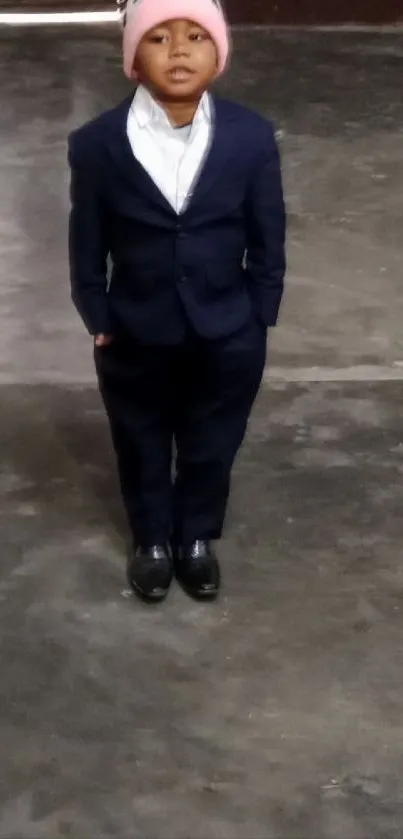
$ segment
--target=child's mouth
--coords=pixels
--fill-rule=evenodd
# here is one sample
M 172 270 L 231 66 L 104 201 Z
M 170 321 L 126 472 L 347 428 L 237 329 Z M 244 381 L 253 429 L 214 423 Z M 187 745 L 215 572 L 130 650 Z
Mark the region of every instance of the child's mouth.
M 171 80 L 177 82 L 184 82 L 189 80 L 194 72 L 187 68 L 182 67 L 172 68 L 172 69 L 167 72 Z

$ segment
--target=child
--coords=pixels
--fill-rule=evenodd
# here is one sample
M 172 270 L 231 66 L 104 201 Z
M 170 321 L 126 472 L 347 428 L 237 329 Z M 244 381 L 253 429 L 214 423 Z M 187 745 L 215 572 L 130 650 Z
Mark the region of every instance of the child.
M 185 590 L 195 598 L 214 599 L 220 587 L 220 568 L 211 542 L 220 538 L 225 516 L 233 462 L 243 439 L 252 406 L 258 391 L 265 363 L 267 328 L 275 325 L 283 292 L 285 223 L 279 157 L 271 125 L 253 112 L 208 93 L 211 83 L 226 67 L 230 41 L 223 11 L 216 0 L 130 0 L 125 13 L 123 44 L 125 74 L 139 85 L 133 97 L 73 133 L 68 140 L 71 172 L 70 264 L 73 300 L 95 344 L 95 361 L 100 390 L 109 420 L 123 495 L 134 543 L 128 570 L 130 584 L 140 597 L 159 602 L 167 595 L 174 573 Z M 107 280 L 107 256 L 113 264 L 110 284 Z M 177 454 L 174 480 L 171 471 L 174 444 Z

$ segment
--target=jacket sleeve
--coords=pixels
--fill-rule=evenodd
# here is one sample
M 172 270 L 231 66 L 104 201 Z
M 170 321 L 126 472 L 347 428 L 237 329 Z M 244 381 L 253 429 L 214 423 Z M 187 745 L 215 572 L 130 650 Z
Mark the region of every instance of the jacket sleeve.
M 68 158 L 71 171 L 70 192 L 71 207 L 69 223 L 69 254 L 70 278 L 72 299 L 87 329 L 91 335 L 110 332 L 110 324 L 108 310 L 107 275 L 107 258 L 109 250 L 107 242 L 105 216 L 99 196 L 84 161 L 80 159 L 74 147 L 74 141 L 70 135 L 68 150 Z
M 246 218 L 246 267 L 249 285 L 249 290 L 256 316 L 266 328 L 276 325 L 279 310 L 284 288 L 284 278 L 286 266 L 285 247 L 285 212 L 279 151 L 270 125 L 268 123 L 264 148 L 255 166 L 247 194 L 245 210 Z

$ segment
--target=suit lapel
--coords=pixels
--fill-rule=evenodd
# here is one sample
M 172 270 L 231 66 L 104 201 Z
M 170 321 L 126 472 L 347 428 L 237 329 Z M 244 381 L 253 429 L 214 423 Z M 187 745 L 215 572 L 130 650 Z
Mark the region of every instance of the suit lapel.
M 228 112 L 225 101 L 212 97 L 213 112 L 212 117 L 213 124 L 212 131 L 212 137 L 210 147 L 194 187 L 193 194 L 188 206 L 189 212 L 204 199 L 231 160 L 237 148 L 237 135 L 234 129 L 232 112 Z
M 132 102 L 132 96 L 123 102 L 116 110 L 113 123 L 113 129 L 109 138 L 109 152 L 115 164 L 130 183 L 144 194 L 146 198 L 171 214 L 175 212 L 158 188 L 149 174 L 134 156 L 127 133 L 127 123 L 128 115 Z

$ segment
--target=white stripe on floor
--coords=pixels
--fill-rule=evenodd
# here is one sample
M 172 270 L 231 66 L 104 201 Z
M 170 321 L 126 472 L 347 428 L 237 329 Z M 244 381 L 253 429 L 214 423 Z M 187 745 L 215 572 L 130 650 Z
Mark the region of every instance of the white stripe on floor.
M 333 382 L 338 383 L 351 382 L 362 383 L 403 381 L 403 368 L 386 367 L 358 366 L 342 368 L 324 368 L 318 367 L 304 368 L 267 366 L 263 379 L 263 383 L 268 386 L 278 383 L 322 383 Z M 95 374 L 91 374 L 86 371 L 81 374 L 77 371 L 73 374 L 69 371 L 51 371 L 38 369 L 34 372 L 25 372 L 13 371 L 0 373 L 0 386 L 18 386 L 41 385 L 77 387 L 97 387 Z

